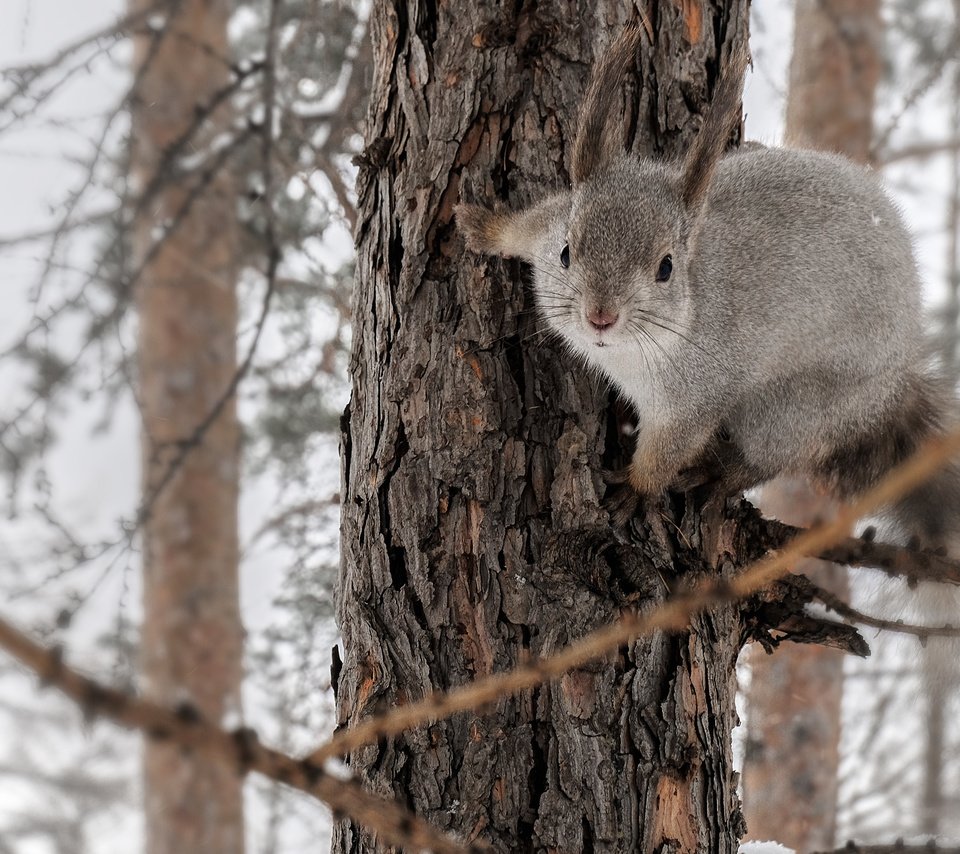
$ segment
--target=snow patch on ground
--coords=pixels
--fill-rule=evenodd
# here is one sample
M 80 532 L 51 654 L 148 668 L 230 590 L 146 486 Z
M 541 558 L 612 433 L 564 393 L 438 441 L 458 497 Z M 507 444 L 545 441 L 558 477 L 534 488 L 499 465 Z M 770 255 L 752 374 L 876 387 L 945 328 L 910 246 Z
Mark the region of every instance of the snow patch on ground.
M 769 841 L 751 841 L 742 843 L 739 849 L 739 854 L 795 854 L 795 851 L 775 842 Z

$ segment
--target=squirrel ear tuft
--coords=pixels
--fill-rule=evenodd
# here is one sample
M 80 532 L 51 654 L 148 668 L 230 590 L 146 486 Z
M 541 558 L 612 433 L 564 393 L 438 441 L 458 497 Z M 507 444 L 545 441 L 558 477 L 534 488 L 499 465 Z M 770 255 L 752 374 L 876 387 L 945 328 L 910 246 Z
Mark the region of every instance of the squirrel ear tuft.
M 619 113 L 614 116 L 614 107 L 619 104 L 623 78 L 634 63 L 642 31 L 637 23 L 626 27 L 597 61 L 585 94 L 580 112 L 571 166 L 571 177 L 574 184 L 586 181 L 625 150 L 621 123 Z
M 744 75 L 750 59 L 749 49 L 745 41 L 734 49 L 725 64 L 711 102 L 707 110 L 701 127 L 684 160 L 680 191 L 684 202 L 690 210 L 699 208 L 705 201 L 716 166 L 722 157 L 734 128 L 739 124 Z

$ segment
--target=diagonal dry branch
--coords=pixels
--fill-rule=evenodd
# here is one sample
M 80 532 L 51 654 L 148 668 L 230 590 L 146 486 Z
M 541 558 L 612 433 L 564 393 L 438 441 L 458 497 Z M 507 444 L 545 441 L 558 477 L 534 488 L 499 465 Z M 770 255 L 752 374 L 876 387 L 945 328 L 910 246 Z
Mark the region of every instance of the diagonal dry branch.
M 60 49 L 53 55 L 44 61 L 0 68 L 0 77 L 11 78 L 15 76 L 22 78 L 21 87 L 27 85 L 45 72 L 56 67 L 73 54 L 90 45 L 106 39 L 122 37 L 132 28 L 144 22 L 151 16 L 170 4 L 169 0 L 158 0 L 151 5 L 128 14 L 95 31 L 87 34 Z M 14 96 L 22 94 L 21 88 L 13 92 Z M 2 101 L 0 107 L 6 106 L 7 101 Z
M 960 451 L 960 433 L 959 429 L 924 443 L 921 449 L 853 503 L 841 509 L 834 519 L 798 535 L 783 548 L 752 564 L 730 581 L 712 576 L 647 613 L 625 612 L 617 622 L 586 635 L 554 655 L 529 662 L 511 671 L 486 677 L 449 692 L 437 691 L 420 700 L 368 718 L 351 729 L 343 730 L 310 754 L 308 758 L 315 762 L 346 755 L 357 748 L 398 734 L 411 727 L 448 717 L 459 712 L 478 709 L 506 696 L 537 686 L 616 650 L 637 637 L 657 631 L 683 630 L 694 615 L 720 603 L 742 599 L 784 574 L 800 559 L 821 553 L 844 540 L 857 521 L 907 494 L 931 477 Z
M 4 621 L 0 619 L 0 646 L 47 683 L 54 686 L 79 705 L 86 715 L 107 718 L 126 728 L 141 731 L 151 738 L 169 740 L 189 750 L 234 759 L 239 773 L 256 772 L 270 779 L 307 793 L 325 802 L 334 812 L 348 815 L 377 833 L 384 842 L 416 850 L 429 849 L 440 854 L 461 854 L 488 850 L 481 843 L 463 844 L 433 827 L 397 802 L 379 797 L 364 790 L 358 782 L 330 774 L 319 764 L 308 759 L 299 760 L 260 744 L 253 731 L 244 729 L 229 732 L 203 720 L 191 708 L 173 710 L 103 685 L 78 673 L 64 664 L 59 649 L 49 649 L 37 643 Z

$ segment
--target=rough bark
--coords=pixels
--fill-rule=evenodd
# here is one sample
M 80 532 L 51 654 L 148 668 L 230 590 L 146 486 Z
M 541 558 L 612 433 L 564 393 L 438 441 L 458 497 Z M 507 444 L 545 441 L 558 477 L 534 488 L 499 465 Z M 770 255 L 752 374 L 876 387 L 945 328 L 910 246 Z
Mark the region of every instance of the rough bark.
M 798 851 L 831 848 L 835 837 L 843 687 L 843 652 L 818 645 L 791 646 L 769 657 L 757 646 L 750 652 L 751 684 L 748 696 L 749 737 L 744 772 L 744 807 L 750 839 L 775 839 Z M 786 115 L 786 140 L 795 145 L 840 153 L 865 163 L 871 150 L 875 93 L 880 74 L 882 25 L 878 0 L 797 0 Z M 806 526 L 833 513 L 833 504 L 804 483 L 783 479 L 765 488 L 760 501 L 764 511 L 789 523 Z M 850 585 L 842 568 L 808 560 L 800 569 L 846 602 Z
M 242 631 L 239 617 L 237 519 L 239 430 L 232 398 L 201 437 L 197 429 L 222 398 L 235 372 L 237 233 L 231 181 L 223 171 L 197 194 L 197 177 L 184 174 L 164 156 L 228 80 L 226 28 L 231 5 L 227 0 L 185 0 L 169 7 L 163 35 L 138 39 L 136 63 L 144 69 L 133 107 L 132 169 L 142 188 L 160 178 L 162 188 L 139 218 L 136 231 L 138 260 L 150 259 L 137 286 L 139 395 L 143 419 L 144 571 L 143 675 L 145 692 L 153 699 L 170 704 L 188 703 L 214 723 L 239 714 L 242 667 Z M 148 741 L 145 747 L 144 772 L 147 851 L 151 854 L 236 854 L 243 851 L 242 780 L 230 762 L 185 754 L 173 745 Z M 230 112 L 224 107 L 213 112 L 191 146 L 191 154 L 229 127 Z M 151 258 L 150 246 L 169 222 L 178 224 Z M 179 214 L 192 195 L 196 195 L 185 217 Z M 133 0 L 134 10 L 149 5 L 145 0 Z
M 614 617 L 621 607 L 655 604 L 675 581 L 704 572 L 733 571 L 739 548 L 735 521 L 724 521 L 721 506 L 676 498 L 618 540 L 602 507 L 605 488 L 600 471 L 621 461 L 617 412 L 607 391 L 551 342 L 539 337 L 521 267 L 467 256 L 451 217 L 458 198 L 523 205 L 566 181 L 579 98 L 593 57 L 635 10 L 623 2 L 442 4 L 380 1 L 373 6 L 374 83 L 359 181 L 358 267 L 354 298 L 353 397 L 343 424 L 342 572 L 338 608 L 346 655 L 337 685 L 339 724 L 347 726 L 371 712 L 514 665 L 528 655 L 547 653 Z M 689 634 L 648 638 L 624 648 L 613 658 L 480 712 L 456 716 L 355 752 L 350 763 L 375 791 L 396 795 L 440 827 L 490 842 L 497 851 L 607 851 L 734 852 L 742 825 L 729 744 L 734 712 L 734 665 L 743 637 L 742 615 L 731 605 L 695 621 Z M 637 149 L 677 154 L 690 137 L 716 77 L 718 52 L 746 37 L 746 0 L 652 4 L 653 46 L 645 45 L 629 124 Z M 375 851 L 376 841 L 354 823 L 342 822 L 335 832 L 334 851 Z

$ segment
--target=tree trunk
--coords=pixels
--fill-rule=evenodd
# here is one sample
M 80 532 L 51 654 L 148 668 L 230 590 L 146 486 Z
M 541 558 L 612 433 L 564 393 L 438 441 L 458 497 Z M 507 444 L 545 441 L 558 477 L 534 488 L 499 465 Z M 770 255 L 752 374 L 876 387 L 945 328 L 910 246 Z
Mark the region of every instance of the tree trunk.
M 880 14 L 880 0 L 796 0 L 794 46 L 791 62 L 786 118 L 786 140 L 797 146 L 841 153 L 858 162 L 868 163 L 873 139 L 873 118 L 876 90 L 882 69 L 882 46 L 883 24 Z
M 185 0 L 169 7 L 162 35 L 138 38 L 136 67 L 144 69 L 133 107 L 132 169 L 142 188 L 150 186 L 160 170 L 162 187 L 137 221 L 137 264 L 147 262 L 135 292 L 140 325 L 138 360 L 143 427 L 144 569 L 143 680 L 147 695 L 170 704 L 186 703 L 214 722 L 239 715 L 242 668 L 242 630 L 239 617 L 237 521 L 239 431 L 234 402 L 227 401 L 209 428 L 199 436 L 198 427 L 223 397 L 236 370 L 236 325 L 237 231 L 232 183 L 223 171 L 189 201 L 202 178 L 179 172 L 180 160 L 166 164 L 164 156 L 229 80 L 227 23 L 232 5 L 226 0 Z M 242 780 L 231 763 L 190 756 L 157 740 L 146 742 L 144 771 L 147 851 L 151 854 L 237 854 L 243 850 Z M 202 131 L 192 137 L 189 152 L 194 159 L 217 134 L 229 130 L 230 111 L 222 107 L 208 116 Z M 171 222 L 174 227 L 157 252 L 149 248 Z M 134 9 L 149 6 L 146 0 L 134 0 Z
M 932 638 L 924 646 L 921 656 L 921 673 L 926 705 L 924 725 L 923 782 L 920 797 L 918 831 L 935 837 L 948 829 L 944 826 L 956 812 L 956 802 L 952 803 L 948 777 L 952 715 L 947 713 L 960 685 L 960 666 L 957 661 L 957 644 L 945 638 Z M 960 365 L 957 342 L 960 335 L 958 320 L 960 316 L 960 149 L 950 153 L 950 177 L 946 227 L 947 231 L 947 293 L 945 312 L 948 333 L 945 337 L 943 359 L 950 377 L 956 382 Z M 923 589 L 919 600 L 926 619 L 934 624 L 955 619 L 956 600 L 935 589 Z M 953 96 L 951 122 L 954 133 L 960 132 L 960 67 L 953 71 L 951 86 Z M 954 27 L 960 31 L 960 0 L 952 0 Z
M 338 721 L 346 727 L 369 713 L 514 666 L 530 654 L 544 655 L 614 618 L 622 607 L 656 604 L 676 578 L 734 569 L 737 523 L 722 519 L 720 505 L 696 506 L 690 498 L 666 503 L 618 540 L 601 505 L 605 490 L 600 471 L 622 461 L 617 418 L 607 393 L 557 346 L 539 336 L 521 266 L 469 257 L 451 219 L 458 198 L 522 205 L 566 182 L 578 104 L 592 60 L 634 11 L 620 2 L 477 4 L 440 4 L 382 0 L 371 11 L 375 69 L 365 153 L 361 159 L 351 404 L 344 418 L 342 564 L 338 611 L 346 651 L 338 685 Z M 441 828 L 490 842 L 497 851 L 606 851 L 735 852 L 742 825 L 729 747 L 741 626 L 738 609 L 729 605 L 695 621 L 690 633 L 642 639 L 597 665 L 570 673 L 558 682 L 499 701 L 495 708 L 456 716 L 355 752 L 350 763 L 375 791 L 395 795 Z M 652 4 L 653 47 L 645 43 L 631 120 L 637 150 L 678 153 L 698 127 L 690 108 L 702 108 L 715 81 L 719 52 L 747 39 L 747 0 Z M 342 821 L 335 833 L 335 851 L 374 851 L 377 842 L 355 824 Z
M 744 775 L 744 807 L 750 839 L 775 839 L 798 851 L 825 850 L 834 847 L 843 689 L 843 652 L 819 645 L 790 646 L 769 657 L 757 646 L 750 652 L 751 682 L 748 699 L 749 733 Z M 867 162 L 871 149 L 875 93 L 881 70 L 882 25 L 878 0 L 797 0 L 786 117 L 786 139 L 793 145 L 840 153 L 860 162 Z M 760 500 L 764 511 L 790 524 L 806 526 L 835 513 L 833 503 L 804 483 L 782 478 L 764 489 Z M 849 599 L 849 584 L 843 568 L 808 560 L 799 569 L 845 600 Z

